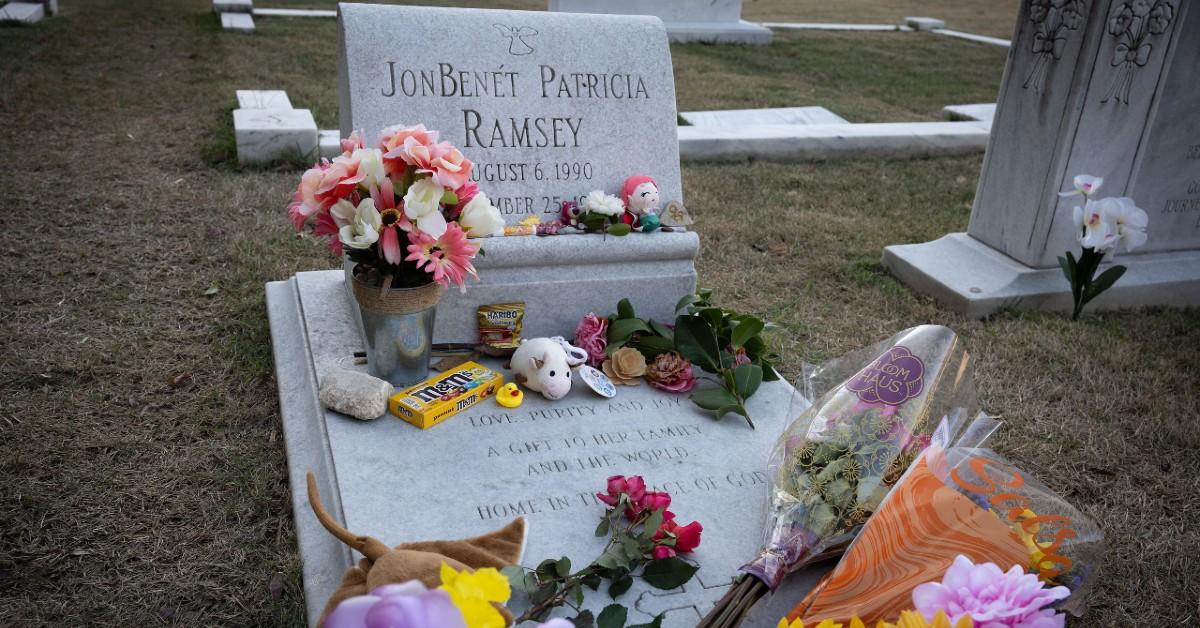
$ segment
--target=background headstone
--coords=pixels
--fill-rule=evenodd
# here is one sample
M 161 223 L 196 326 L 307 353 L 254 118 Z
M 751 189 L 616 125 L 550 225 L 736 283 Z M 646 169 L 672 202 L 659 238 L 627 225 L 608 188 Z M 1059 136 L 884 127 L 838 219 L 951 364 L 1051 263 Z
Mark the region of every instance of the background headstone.
M 342 136 L 361 128 L 373 139 L 383 127 L 422 123 L 456 146 L 475 163 L 473 176 L 511 224 L 533 214 L 546 220 L 558 217 L 560 201 L 577 198 L 596 188 L 616 195 L 626 177 L 644 173 L 657 179 L 663 202 L 682 199 L 676 131 L 675 92 L 667 38 L 661 22 L 651 17 L 583 16 L 577 14 L 348 4 L 340 4 L 339 32 L 341 44 L 340 107 Z M 432 46 L 427 33 L 438 32 L 438 43 Z
M 548 11 L 601 14 L 654 15 L 664 20 L 671 42 L 736 43 L 766 45 L 772 41 L 772 32 L 762 25 L 741 20 L 742 0 L 548 0 Z
M 1106 179 L 1098 196 L 1130 196 L 1149 214 L 1148 243 L 1135 252 L 1115 257 L 1130 272 L 1094 303 L 1099 308 L 1160 304 L 1175 305 L 1200 304 L 1200 269 L 1195 262 L 1200 246 L 1200 85 L 1196 79 L 1200 50 L 1200 12 L 1193 3 L 1177 0 L 1074 0 L 1061 4 L 1022 3 L 967 234 L 922 245 L 894 246 L 885 251 L 885 262 L 907 282 L 981 316 L 1002 306 L 1062 309 L 1071 303 L 1056 258 L 1068 250 L 1079 251 L 1072 209 L 1083 201 L 1078 197 L 1059 198 L 1058 192 L 1071 189 L 1074 175 L 1089 174 Z M 982 249 L 989 248 L 1009 258 L 997 258 Z

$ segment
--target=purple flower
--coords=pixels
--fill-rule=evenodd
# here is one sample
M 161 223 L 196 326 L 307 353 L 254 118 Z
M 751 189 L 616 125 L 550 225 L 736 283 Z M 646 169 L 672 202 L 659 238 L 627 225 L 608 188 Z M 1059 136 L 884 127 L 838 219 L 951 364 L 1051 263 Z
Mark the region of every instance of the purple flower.
M 342 601 L 326 619 L 323 625 L 327 628 L 466 628 L 461 612 L 455 607 L 447 593 L 441 590 L 427 590 L 423 584 L 417 581 L 410 581 L 405 583 L 380 586 L 367 595 L 356 596 Z
M 941 583 L 934 582 L 917 585 L 912 594 L 915 609 L 930 620 L 940 610 L 944 610 L 953 624 L 969 613 L 976 626 L 991 628 L 1063 628 L 1066 615 L 1043 607 L 1070 596 L 1070 590 L 1061 586 L 1046 589 L 1036 575 L 1024 573 L 1020 566 L 1015 565 L 1006 573 L 993 563 L 974 564 L 967 557 L 959 555 L 945 574 Z

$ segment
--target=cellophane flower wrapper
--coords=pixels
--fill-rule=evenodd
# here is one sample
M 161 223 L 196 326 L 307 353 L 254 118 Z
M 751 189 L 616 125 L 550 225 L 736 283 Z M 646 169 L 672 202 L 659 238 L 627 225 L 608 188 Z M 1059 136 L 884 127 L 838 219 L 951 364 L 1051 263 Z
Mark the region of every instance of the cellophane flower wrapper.
M 868 623 L 891 619 L 913 605 L 912 590 L 922 583 L 940 581 L 958 555 L 968 556 L 974 563 L 991 562 L 1006 571 L 1015 565 L 1039 576 L 1046 586 L 1066 586 L 1072 594 L 1054 606 L 1078 616 L 1085 612 L 1087 595 L 1094 584 L 1102 553 L 1103 534 L 1096 524 L 1036 479 L 984 446 L 999 423 L 981 414 L 951 448 L 930 446 L 900 479 L 838 563 L 789 614 L 789 619 L 847 621 L 853 615 Z
M 770 486 L 764 543 L 759 555 L 740 569 L 775 590 L 787 574 L 813 561 L 840 553 L 856 535 L 908 467 L 935 437 L 946 444 L 954 439 L 965 420 L 979 411 L 969 354 L 954 331 L 942 326 L 924 325 L 902 331 L 883 342 L 807 370 L 797 389 L 815 401 L 786 428 L 774 447 L 769 462 Z

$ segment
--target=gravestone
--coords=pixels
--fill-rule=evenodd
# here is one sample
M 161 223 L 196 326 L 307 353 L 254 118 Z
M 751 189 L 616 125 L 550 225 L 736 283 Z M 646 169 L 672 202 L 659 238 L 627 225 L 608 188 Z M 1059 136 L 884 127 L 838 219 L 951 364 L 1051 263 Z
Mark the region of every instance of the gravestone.
M 741 19 L 742 0 L 548 0 L 548 10 L 552 12 L 566 12 L 598 14 L 652 15 L 663 19 L 672 42 L 698 42 L 722 44 L 748 44 L 765 45 L 771 42 L 773 33 L 767 28 Z
M 758 429 L 731 415 L 718 423 L 685 398 L 642 386 L 621 386 L 615 399 L 599 398 L 578 381 L 566 398 L 552 403 L 529 391 L 520 407 L 506 410 L 489 398 L 425 431 L 388 414 L 368 423 L 319 408 L 316 384 L 325 373 L 338 368 L 364 369 L 351 358 L 364 344 L 354 327 L 352 305 L 343 298 L 340 271 L 302 272 L 290 280 L 267 284 L 267 301 L 309 622 L 314 623 L 345 569 L 359 558 L 320 526 L 312 513 L 305 489 L 305 472 L 315 472 L 324 505 L 353 533 L 372 536 L 391 545 L 409 541 L 472 537 L 499 528 L 517 516 L 525 516 L 529 529 L 522 564 L 534 568 L 541 559 L 566 555 L 580 568 L 599 555 L 605 541 L 592 533 L 604 509 L 594 497 L 610 475 L 642 475 L 650 485 L 673 494 L 671 509 L 684 522 L 699 520 L 704 527 L 701 546 L 689 556 L 701 567 L 695 579 L 680 589 L 659 592 L 640 582 L 616 601 L 630 608 L 629 624 L 646 622 L 664 612 L 666 628 L 692 627 L 725 592 L 737 568 L 755 555 L 761 542 L 767 495 L 767 457 L 782 428 L 808 405 L 785 381 L 765 383 L 747 405 Z M 745 625 L 749 628 L 772 628 L 827 566 L 794 574 L 773 598 L 763 601 Z M 587 606 L 595 613 L 612 601 L 602 591 L 588 594 Z M 496 360 L 484 362 L 512 379 Z
M 599 189 L 616 195 L 626 177 L 644 173 L 657 179 L 663 203 L 683 200 L 679 168 L 674 83 L 666 34 L 660 21 L 652 17 L 339 4 L 340 76 L 340 117 L 343 136 L 358 128 L 374 139 L 383 127 L 421 123 L 458 147 L 474 164 L 472 176 L 511 225 L 532 215 L 546 221 L 558 218 L 560 203 Z M 486 254 L 475 261 L 482 282 L 469 284 L 465 293 L 449 290 L 439 306 L 435 331 L 436 342 L 474 342 L 477 338 L 475 315 L 478 305 L 519 301 L 527 302 L 525 336 L 570 335 L 579 319 L 575 310 L 609 312 L 623 296 L 644 304 L 645 316 L 670 319 L 677 299 L 695 289 L 694 259 L 700 242 L 694 233 L 633 234 L 624 238 L 596 235 L 503 237 L 481 240 Z M 429 45 L 427 30 L 408 27 L 420 23 L 437 29 L 440 45 Z
M 1197 114 L 1200 90 L 1196 75 L 1200 51 L 1200 8 L 1181 0 L 1073 0 L 1059 4 L 1022 3 L 968 229 L 926 244 L 890 246 L 883 257 L 892 272 L 919 291 L 928 292 L 970 316 L 985 316 L 1002 307 L 1069 310 L 1072 297 L 1055 259 L 1066 251 L 1080 252 L 1072 209 L 1083 202 L 1079 197 L 1059 198 L 1077 173 L 1101 176 L 1105 180 L 1098 196 L 1129 196 L 1149 214 L 1148 243 L 1130 254 L 1119 253 L 1114 261 L 1129 267 L 1127 274 L 1089 307 L 1104 309 L 1148 305 L 1200 305 L 1200 118 Z

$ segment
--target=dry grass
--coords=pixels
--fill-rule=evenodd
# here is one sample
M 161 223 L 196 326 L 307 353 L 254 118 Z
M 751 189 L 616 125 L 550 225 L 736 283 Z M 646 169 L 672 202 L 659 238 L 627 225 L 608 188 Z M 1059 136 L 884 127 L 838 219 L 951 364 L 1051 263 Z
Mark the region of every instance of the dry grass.
M 301 622 L 303 605 L 261 285 L 299 270 L 335 266 L 318 245 L 292 238 L 281 211 L 298 172 L 241 170 L 229 165 L 229 111 L 235 88 L 282 86 L 329 125 L 335 117 L 332 25 L 266 20 L 255 38 L 221 33 L 206 1 L 72 0 L 62 16 L 30 28 L 0 28 L 0 270 L 3 274 L 0 380 L 0 474 L 0 615 L 13 624 L 182 625 L 293 625 Z M 987 406 L 1010 421 L 998 447 L 1099 520 L 1111 538 L 1107 566 L 1085 625 L 1186 625 L 1198 621 L 1200 540 L 1198 428 L 1200 313 L 1169 311 L 1096 315 L 1074 325 L 1060 315 L 1006 314 L 987 322 L 965 321 L 901 287 L 879 267 L 879 249 L 885 243 L 926 240 L 965 225 L 979 165 L 977 157 L 924 161 L 787 165 L 756 163 L 685 166 L 685 186 L 703 238 L 701 281 L 718 289 L 721 300 L 783 322 L 787 371 L 879 339 L 906 325 L 934 321 L 958 328 L 979 356 L 980 387 Z M 895 99 L 907 80 L 885 90 L 858 82 L 868 58 L 830 56 L 822 82 L 846 77 L 836 91 L 866 112 L 892 110 L 927 116 L 938 97 Z M 967 57 L 947 39 L 940 61 L 976 85 L 997 74 L 996 61 Z M 690 83 L 705 62 L 721 69 L 719 50 L 679 51 L 680 83 Z M 800 37 L 761 54 L 785 56 L 827 40 Z M 725 106 L 726 93 L 687 95 L 687 104 Z M 762 66 L 730 98 L 772 73 Z M 897 68 L 917 63 L 898 56 Z

